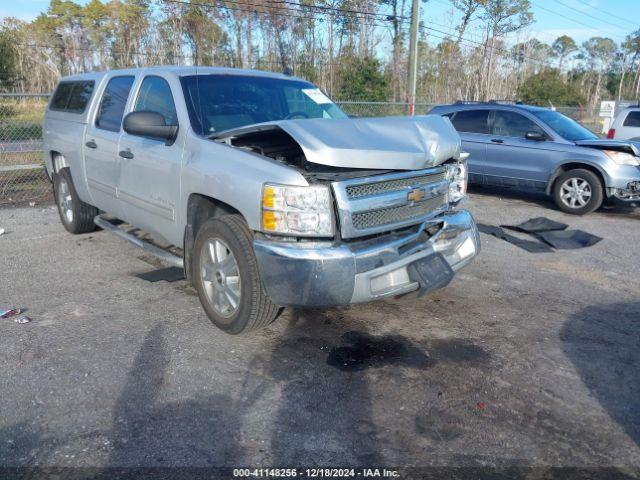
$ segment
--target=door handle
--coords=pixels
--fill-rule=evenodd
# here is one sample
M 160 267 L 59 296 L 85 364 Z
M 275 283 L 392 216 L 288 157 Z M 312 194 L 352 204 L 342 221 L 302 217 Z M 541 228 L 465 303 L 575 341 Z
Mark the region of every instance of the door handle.
M 86 147 L 93 149 L 96 149 L 97 147 L 97 145 L 94 140 L 90 140 L 85 143 Z
M 119 152 L 119 156 L 126 159 L 132 159 L 134 158 L 134 154 L 129 150 L 123 150 Z
M 491 142 L 499 144 L 503 144 L 505 142 L 501 139 L 491 139 Z

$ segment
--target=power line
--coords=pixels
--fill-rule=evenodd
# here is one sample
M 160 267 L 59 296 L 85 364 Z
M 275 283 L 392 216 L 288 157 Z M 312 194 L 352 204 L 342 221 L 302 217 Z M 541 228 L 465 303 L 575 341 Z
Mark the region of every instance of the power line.
M 591 18 L 597 21 L 613 26 L 617 28 L 619 27 L 619 25 L 604 19 L 576 9 L 560 0 L 554 0 L 555 2 L 568 8 L 575 12 L 580 14 Z
M 308 17 L 296 14 L 286 14 L 267 12 L 260 12 L 245 8 L 234 7 L 206 4 L 192 2 L 188 2 L 184 0 L 161 0 L 167 2 L 201 6 L 205 8 L 221 8 L 259 14 L 267 14 L 282 15 L 297 18 L 308 18 Z M 510 55 L 510 52 L 499 47 L 486 45 L 484 42 L 479 42 L 462 36 L 461 43 L 474 44 L 477 46 L 483 46 L 495 52 L 500 52 L 506 55 Z M 445 37 L 431 34 L 433 36 L 442 40 L 447 40 L 451 32 L 448 32 L 424 25 L 419 26 L 424 30 L 430 30 L 445 35 Z M 264 6 L 248 2 L 241 2 L 237 0 L 224 0 L 228 3 L 245 6 L 256 6 L 264 8 Z M 522 57 L 534 62 L 546 65 L 551 67 L 551 63 L 524 55 Z M 389 26 L 375 23 L 370 23 L 370 25 L 386 28 Z M 353 12 L 363 14 L 372 13 L 354 10 Z M 398 22 L 406 25 L 409 19 Z M 321 15 L 318 11 L 313 15 Z M 449 28 L 445 26 L 443 28 Z
M 634 26 L 634 27 L 638 27 L 638 24 L 622 17 L 616 15 L 612 13 L 601 10 L 596 8 L 585 0 L 575 0 L 582 4 L 592 9 L 602 12 L 602 13 L 611 17 L 627 23 Z
M 124 57 L 128 55 L 132 58 L 136 56 L 143 57 L 159 57 L 163 56 L 153 52 L 146 52 L 135 50 L 128 51 L 90 48 L 84 47 L 68 47 L 60 45 L 18 43 L 16 46 L 31 48 L 66 50 L 73 50 L 82 52 L 97 53 L 102 53 L 112 55 L 116 54 Z M 441 30 L 423 25 L 419 25 L 420 30 L 429 30 L 428 35 L 441 40 L 450 40 L 449 34 Z M 471 47 L 485 46 L 484 43 L 462 37 L 461 43 Z M 496 46 L 486 45 L 486 49 L 502 54 L 506 57 L 510 55 L 509 51 Z M 192 60 L 193 56 L 186 54 L 168 54 L 168 58 L 187 60 Z M 268 65 L 281 67 L 281 62 L 275 61 L 257 60 L 255 65 Z M 521 57 L 527 59 L 533 62 L 547 66 L 551 66 L 551 64 L 540 59 L 523 55 Z M 343 64 L 334 62 L 316 62 L 316 65 L 323 66 L 343 66 Z M 302 62 L 293 62 L 294 64 Z
M 461 39 L 461 43 L 469 45 L 470 44 L 476 46 L 481 46 L 493 51 L 504 54 L 506 57 L 511 55 L 510 51 L 500 47 L 488 45 L 483 42 L 473 40 L 462 37 Z M 447 32 L 423 25 L 419 27 L 424 30 L 428 30 L 437 32 L 445 35 L 445 37 L 439 36 L 432 34 L 428 34 L 430 35 L 443 40 L 450 40 L 449 33 Z M 549 67 L 553 65 L 549 62 L 526 55 L 522 55 L 521 57 L 536 63 L 542 64 Z
M 223 9 L 257 14 L 289 17 L 299 19 L 309 19 L 308 16 L 292 13 L 258 11 L 250 8 L 231 7 L 227 5 L 219 5 L 205 4 L 180 0 L 162 0 L 162 1 L 181 4 L 199 6 L 210 9 Z M 508 57 L 512 53 L 500 47 L 487 45 L 486 42 L 480 42 L 464 37 L 460 37 L 460 43 L 473 46 L 482 46 L 493 52 L 498 52 Z M 107 52 L 111 54 L 117 53 L 124 55 L 153 56 L 158 54 L 148 52 L 132 51 L 127 52 L 109 51 L 105 50 L 80 47 L 71 47 L 76 50 L 96 52 L 100 51 Z M 431 36 L 442 40 L 450 40 L 451 31 L 448 32 L 424 25 L 420 25 L 420 29 L 438 33 L 430 33 Z M 226 3 L 231 3 L 245 7 L 249 7 L 254 6 L 262 8 L 266 6 L 248 2 L 241 2 L 237 0 L 225 0 Z M 536 63 L 551 67 L 551 63 L 526 55 L 522 55 L 522 57 Z M 29 46 L 43 48 L 54 48 L 65 49 L 65 46 L 37 45 L 26 45 Z M 365 15 L 370 15 L 374 12 L 352 10 L 350 12 Z M 372 22 L 368 25 L 389 29 L 389 25 L 384 25 Z M 408 19 L 404 20 L 407 17 L 391 17 L 399 19 L 398 23 L 407 24 Z M 265 0 L 274 3 L 284 3 L 285 0 Z M 191 58 L 185 55 L 173 55 L 174 58 Z M 326 12 L 316 12 L 312 15 L 327 15 Z M 271 62 L 271 64 L 280 65 L 280 62 Z M 449 27 L 440 24 L 444 29 Z M 436 34 L 442 34 L 442 37 Z M 436 25 L 440 25 L 433 22 Z
M 585 26 L 591 29 L 598 30 L 602 30 L 602 29 L 575 19 L 569 16 L 563 14 L 554 10 L 542 6 L 538 4 L 534 4 L 539 8 L 555 15 L 557 15 L 579 25 Z M 609 33 L 611 36 L 621 38 L 620 34 L 614 34 L 611 32 L 604 31 L 605 33 Z
M 31 43 L 16 43 L 15 46 L 29 48 L 66 50 L 71 50 L 94 53 L 117 54 L 122 56 L 129 55 L 132 57 L 138 56 L 145 57 L 160 57 L 164 55 L 153 52 L 146 52 L 134 50 L 129 51 L 102 49 L 82 47 L 73 47 L 71 48 L 60 45 L 54 45 Z M 183 60 L 193 60 L 193 56 L 188 54 L 175 55 L 168 52 L 163 56 L 171 57 Z M 255 62 L 256 65 L 272 65 L 281 66 L 281 62 L 277 61 L 272 61 L 257 59 Z M 343 64 L 334 62 L 316 62 L 316 65 L 325 66 L 343 66 Z M 301 66 L 304 62 L 292 62 Z M 187 67 L 192 65 L 181 65 Z
M 298 7 L 302 11 L 312 9 L 319 10 L 323 12 L 335 12 L 343 14 L 355 14 L 365 16 L 384 17 L 384 20 L 391 21 L 396 19 L 401 20 L 408 20 L 408 17 L 395 16 L 381 13 L 357 10 L 317 5 L 304 5 L 288 0 L 263 0 L 267 3 L 279 5 L 290 5 Z M 227 9 L 232 8 L 225 5 L 219 5 L 205 4 L 182 0 L 160 0 L 163 2 L 181 4 L 189 6 L 191 5 L 200 6 L 206 8 L 220 8 Z M 243 1 L 223 0 L 222 3 L 231 3 L 244 6 L 251 6 L 259 8 L 274 8 L 263 4 L 257 4 Z M 255 13 L 264 13 L 258 12 Z

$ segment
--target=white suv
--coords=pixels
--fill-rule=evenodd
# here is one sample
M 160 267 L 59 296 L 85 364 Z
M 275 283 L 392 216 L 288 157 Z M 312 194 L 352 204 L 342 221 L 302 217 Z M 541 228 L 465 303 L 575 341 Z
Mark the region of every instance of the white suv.
M 615 118 L 607 135 L 608 139 L 640 141 L 640 107 L 636 107 L 627 108 L 619 112 Z

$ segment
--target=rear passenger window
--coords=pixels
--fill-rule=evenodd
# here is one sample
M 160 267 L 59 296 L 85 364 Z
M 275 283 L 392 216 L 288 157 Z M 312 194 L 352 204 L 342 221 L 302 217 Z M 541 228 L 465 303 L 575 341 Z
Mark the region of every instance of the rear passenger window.
M 94 81 L 89 82 L 79 82 L 74 85 L 67 105 L 67 110 L 78 113 L 82 113 L 85 109 L 91 97 L 94 86 Z
M 55 92 L 50 105 L 50 109 L 72 113 L 83 113 L 91 97 L 94 86 L 94 81 L 77 81 L 75 82 L 61 82 Z
M 625 120 L 624 121 L 623 126 L 628 127 L 640 127 L 640 111 L 633 111 L 629 112 Z
M 452 120 L 453 125 L 458 132 L 478 133 L 489 134 L 488 123 L 489 110 L 463 110 L 455 113 Z
M 131 87 L 134 81 L 134 76 L 113 77 L 108 83 L 103 94 L 98 115 L 96 119 L 96 126 L 99 128 L 116 132 L 120 131 L 124 111 Z

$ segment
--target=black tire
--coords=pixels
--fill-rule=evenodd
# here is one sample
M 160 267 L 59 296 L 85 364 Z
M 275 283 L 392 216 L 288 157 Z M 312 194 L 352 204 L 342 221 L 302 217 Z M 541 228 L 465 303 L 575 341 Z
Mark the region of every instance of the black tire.
M 280 308 L 272 303 L 263 288 L 252 244 L 252 234 L 242 216 L 234 214 L 210 219 L 203 224 L 197 232 L 192 254 L 192 278 L 202 306 L 213 324 L 229 334 L 238 334 L 265 327 L 277 319 Z M 212 259 L 211 248 L 216 251 L 215 257 L 226 259 L 231 252 L 235 267 L 232 273 L 216 267 L 216 260 Z M 236 298 L 234 293 L 230 298 L 231 282 L 227 283 L 227 276 L 234 279 L 233 284 L 239 293 L 235 308 L 230 300 Z M 229 309 L 224 316 L 220 307 L 226 300 Z M 210 282 L 204 279 L 202 273 L 208 269 Z M 222 248 L 223 254 L 218 255 L 217 246 Z M 222 298 L 222 302 L 216 302 Z
M 559 176 L 554 183 L 553 192 L 554 200 L 559 209 L 566 213 L 577 215 L 584 215 L 596 210 L 603 204 L 603 187 L 602 182 L 596 174 L 586 169 L 574 169 L 566 172 Z M 577 181 L 576 185 L 580 186 L 583 191 L 589 191 L 590 195 L 587 201 L 583 195 L 578 194 L 586 204 L 582 204 L 578 198 L 566 198 L 570 193 L 566 188 L 572 188 L 571 184 L 573 180 Z
M 78 196 L 68 168 L 63 168 L 58 173 L 54 173 L 53 178 L 53 182 L 54 196 L 62 224 L 66 230 L 73 234 L 79 234 L 91 232 L 95 230 L 94 217 L 99 214 L 97 208 L 82 201 Z

